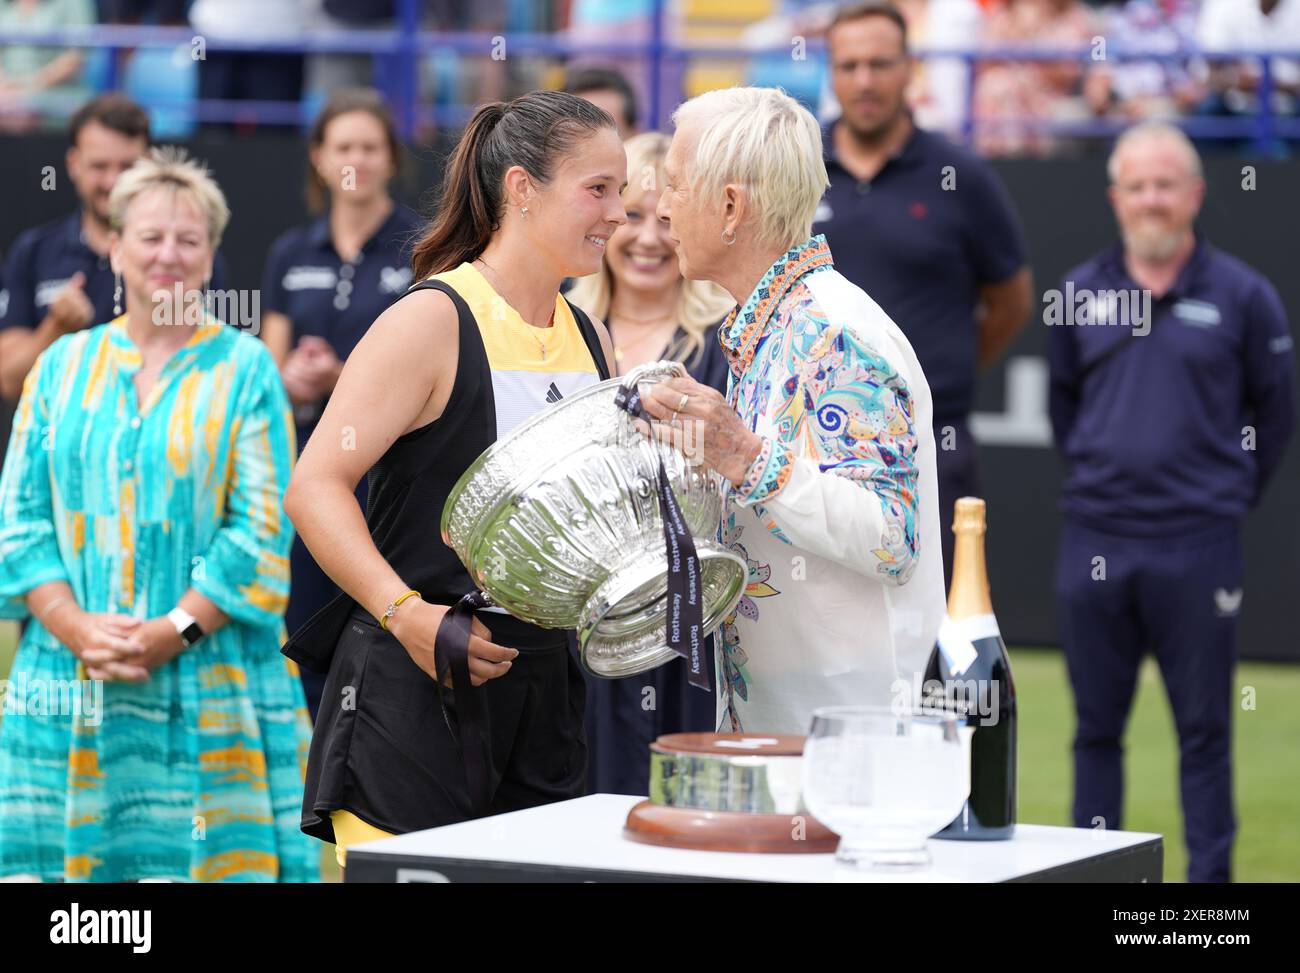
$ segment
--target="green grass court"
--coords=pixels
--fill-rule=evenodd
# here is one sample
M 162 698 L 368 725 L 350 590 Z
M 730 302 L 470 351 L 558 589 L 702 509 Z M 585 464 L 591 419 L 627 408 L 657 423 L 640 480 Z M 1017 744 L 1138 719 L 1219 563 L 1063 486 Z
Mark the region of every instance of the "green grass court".
M 1297 780 L 1296 740 L 1300 740 L 1300 710 L 1292 702 L 1300 696 L 1300 666 L 1250 662 L 1238 666 L 1237 686 L 1252 691 L 1254 708 L 1238 708 L 1234 731 L 1235 783 L 1239 829 L 1234 861 L 1236 880 L 1251 882 L 1300 881 L 1300 787 Z M 1027 823 L 1070 825 L 1072 705 L 1062 656 L 1054 650 L 1019 648 L 1011 652 L 1020 710 L 1019 771 L 1019 818 Z M 1127 736 L 1125 829 L 1165 835 L 1165 881 L 1184 881 L 1187 860 L 1182 842 L 1177 770 L 1177 743 L 1170 710 L 1154 661 L 1146 661 Z M 9 672 L 17 626 L 0 622 L 0 678 Z M 336 875 L 330 854 L 327 875 Z

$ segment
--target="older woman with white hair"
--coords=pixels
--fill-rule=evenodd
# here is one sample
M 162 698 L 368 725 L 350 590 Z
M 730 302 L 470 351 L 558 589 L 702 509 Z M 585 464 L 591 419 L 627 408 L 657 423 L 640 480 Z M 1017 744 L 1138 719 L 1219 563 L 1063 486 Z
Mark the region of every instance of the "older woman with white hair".
M 723 540 L 749 563 L 749 582 L 736 614 L 723 625 L 720 655 L 719 728 L 758 733 L 804 733 L 816 707 L 837 704 L 888 704 L 913 698 L 912 679 L 925 665 L 945 609 L 930 393 L 916 356 L 901 331 L 869 296 L 837 272 L 823 236 L 811 236 L 812 217 L 828 184 L 818 123 L 806 109 L 777 89 L 737 88 L 712 91 L 684 103 L 673 116 L 677 129 L 664 166 L 668 182 L 657 211 L 669 223 L 684 277 L 716 281 L 739 303 L 718 331 L 731 370 L 726 396 L 685 377 L 660 384 L 645 399 L 658 436 L 669 439 L 733 485 Z
M 0 617 L 31 618 L 9 675 L 21 698 L 7 699 L 0 729 L 0 876 L 75 881 L 303 881 L 319 877 L 319 854 L 297 826 L 310 728 L 294 665 L 280 656 L 292 529 L 280 506 L 294 453 L 291 412 L 272 356 L 258 339 L 227 327 L 205 312 L 206 283 L 229 212 L 223 194 L 204 169 L 175 150 L 156 150 L 119 177 L 110 198 L 111 260 L 126 310 L 109 322 L 62 337 L 41 355 L 25 382 L 0 483 Z

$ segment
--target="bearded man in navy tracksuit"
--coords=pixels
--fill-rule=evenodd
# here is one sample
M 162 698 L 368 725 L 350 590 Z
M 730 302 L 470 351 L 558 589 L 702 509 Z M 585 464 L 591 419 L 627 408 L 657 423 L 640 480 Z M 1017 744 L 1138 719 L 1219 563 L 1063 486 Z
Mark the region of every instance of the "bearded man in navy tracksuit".
M 1242 602 L 1242 524 L 1278 464 L 1294 426 L 1293 350 L 1284 309 L 1274 288 L 1260 273 L 1210 245 L 1193 224 L 1204 195 L 1200 161 L 1191 143 L 1174 127 L 1147 123 L 1127 131 L 1117 143 L 1109 163 L 1110 195 L 1123 241 L 1067 274 L 1059 293 L 1049 296 L 1052 424 L 1067 467 L 1062 506 L 1066 516 L 1057 579 L 1059 617 L 1076 710 L 1074 822 L 1077 827 L 1119 828 L 1122 799 L 1121 743 L 1143 652 L 1153 650 L 1167 688 L 1180 741 L 1180 778 L 1190 881 L 1229 881 L 1235 824 L 1232 796 L 1230 742 L 1237 621 Z

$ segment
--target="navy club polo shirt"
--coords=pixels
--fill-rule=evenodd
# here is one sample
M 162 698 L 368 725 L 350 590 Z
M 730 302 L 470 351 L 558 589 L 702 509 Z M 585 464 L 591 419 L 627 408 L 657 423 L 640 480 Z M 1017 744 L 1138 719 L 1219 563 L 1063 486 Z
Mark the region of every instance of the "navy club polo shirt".
M 1 327 L 21 326 L 35 329 L 42 322 L 56 296 L 76 272 L 82 272 L 86 279 L 83 289 L 95 310 L 93 324 L 105 323 L 113 318 L 115 279 L 108 257 L 98 255 L 83 241 L 80 212 L 76 211 L 69 215 L 22 233 L 15 243 L 6 263 L 5 277 L 10 296 Z M 219 291 L 227 286 L 228 270 L 223 256 L 219 250 L 214 259 L 211 287 Z
M 859 181 L 836 161 L 830 127 L 824 131 L 824 154 L 830 185 L 814 218 L 813 232 L 825 234 L 839 272 L 868 293 L 900 327 L 914 348 L 932 393 L 935 424 L 964 419 L 973 407 L 978 364 L 978 327 L 975 314 L 979 285 L 1008 280 L 1026 261 L 1026 250 L 1018 217 L 1003 185 L 984 161 L 940 136 L 914 127 L 910 139 L 871 180 Z
M 425 224 L 413 211 L 399 205 L 361 249 L 354 263 L 343 260 L 335 249 L 330 235 L 328 214 L 280 235 L 271 248 L 264 275 L 262 309 L 286 314 L 293 325 L 294 344 L 304 335 L 315 335 L 328 341 L 340 359 L 346 359 L 375 318 L 409 287 L 412 280 L 411 251 Z
M 1062 321 L 1102 321 L 1051 325 L 1049 332 L 1051 375 L 1050 410 L 1056 441 L 1068 465 L 1061 506 L 1068 516 L 1092 528 L 1113 533 L 1163 537 L 1239 521 L 1258 498 L 1280 460 L 1295 423 L 1293 343 L 1281 299 L 1267 278 L 1240 260 L 1213 247 L 1198 233 L 1196 248 L 1169 292 L 1158 300 L 1150 298 L 1148 316 L 1140 299 L 1119 300 L 1120 292 L 1141 292 L 1124 267 L 1122 245 L 1114 246 L 1067 273 L 1058 291 L 1080 310 L 1091 295 L 1104 313 L 1063 315 Z M 1243 427 L 1254 427 L 1253 443 Z
M 344 261 L 333 247 L 327 214 L 282 234 L 271 247 L 265 268 L 262 295 L 262 310 L 285 314 L 293 325 L 293 345 L 306 334 L 326 339 L 340 359 L 345 361 L 373 321 L 412 284 L 411 249 L 425 228 L 425 222 L 412 211 L 398 204 L 385 222 L 362 247 L 355 261 Z M 299 412 L 300 445 L 304 442 L 324 406 L 319 409 Z

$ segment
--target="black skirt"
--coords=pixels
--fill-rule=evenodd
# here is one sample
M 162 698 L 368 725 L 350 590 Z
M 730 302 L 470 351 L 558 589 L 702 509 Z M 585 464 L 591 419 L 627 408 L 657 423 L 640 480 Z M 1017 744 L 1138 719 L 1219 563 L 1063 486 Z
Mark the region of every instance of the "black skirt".
M 455 823 L 478 816 L 472 807 L 460 743 L 454 691 L 445 688 L 440 696 L 436 683 L 414 663 L 402 645 L 361 608 L 353 608 L 335 646 L 313 736 L 307 770 L 301 830 L 324 841 L 335 841 L 329 812 L 344 808 L 378 829 L 399 834 Z M 492 642 L 521 650 L 508 673 L 478 687 L 486 714 L 483 739 L 492 792 L 489 815 L 581 796 L 585 791 L 587 753 L 584 729 L 585 684 L 565 632 L 556 632 L 553 646 L 536 646 L 538 629 L 498 613 L 480 612 L 478 618 L 492 631 Z

